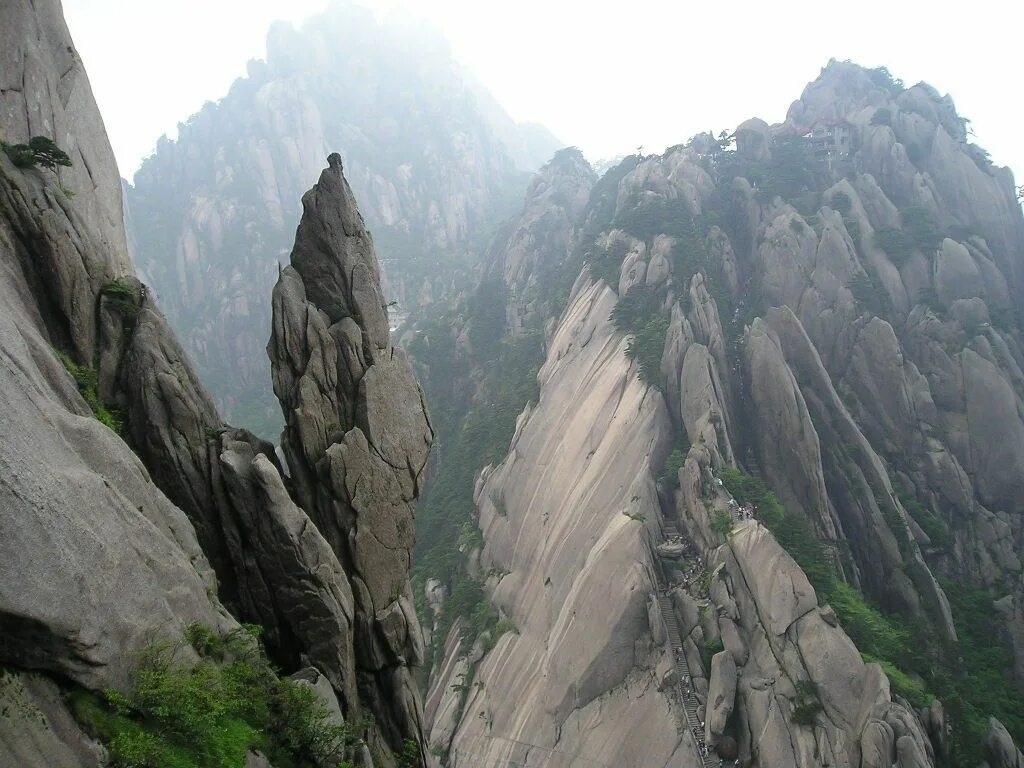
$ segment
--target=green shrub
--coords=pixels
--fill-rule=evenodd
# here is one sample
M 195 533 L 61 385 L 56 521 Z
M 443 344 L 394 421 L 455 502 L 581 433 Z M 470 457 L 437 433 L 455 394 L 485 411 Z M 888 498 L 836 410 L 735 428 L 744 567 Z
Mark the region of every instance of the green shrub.
M 900 217 L 903 228 L 908 234 L 916 247 L 927 253 L 933 252 L 940 246 L 945 235 L 926 208 L 919 206 L 913 206 L 906 208 L 900 209 Z
M 894 479 L 892 484 L 903 507 L 921 528 L 929 538 L 934 547 L 945 550 L 951 549 L 953 540 L 947 525 L 922 504 L 917 499 L 907 488 Z
M 207 628 L 194 625 L 188 628 L 184 638 L 201 655 L 198 663 L 188 664 L 181 653 L 184 644 L 153 643 L 140 654 L 133 674 L 132 687 L 127 695 L 107 690 L 103 698 L 81 690 L 70 695 L 71 710 L 87 732 L 108 746 L 112 768 L 237 768 L 244 764 L 246 752 L 258 748 L 279 768 L 334 768 L 342 760 L 344 748 L 357 742 L 360 724 L 332 724 L 331 714 L 309 686 L 277 677 L 252 631 L 246 628 L 220 636 Z
M 796 694 L 792 716 L 793 722 L 805 726 L 814 726 L 818 715 L 823 709 L 819 696 L 817 686 L 812 680 L 800 680 L 795 683 Z
M 729 512 L 722 510 L 716 510 L 711 523 L 711 527 L 714 533 L 719 536 L 727 539 L 731 534 L 733 530 L 734 524 L 733 518 Z
M 590 267 L 591 276 L 595 280 L 603 280 L 614 290 L 618 290 L 622 264 L 629 250 L 629 243 L 625 241 L 617 241 L 605 249 L 596 248 L 588 253 L 585 258 Z
M 141 307 L 141 298 L 134 288 L 125 281 L 118 279 L 105 284 L 100 290 L 100 294 L 107 299 L 107 304 L 125 318 L 132 321 L 136 319 Z
M 721 639 L 710 640 L 705 641 L 701 650 L 701 655 L 705 670 L 710 674 L 711 661 L 715 655 L 724 650 L 724 645 Z
M 41 166 L 52 170 L 60 166 L 68 167 L 72 164 L 68 155 L 64 152 L 49 138 L 42 136 L 33 136 L 27 144 L 19 144 L 11 145 L 0 141 L 0 146 L 15 166 L 23 169 Z
M 632 334 L 633 338 L 628 342 L 626 352 L 630 359 L 637 362 L 640 379 L 646 384 L 660 389 L 663 384 L 661 374 L 661 360 L 664 350 L 669 323 L 669 315 L 664 306 L 664 295 L 662 290 L 644 286 L 635 286 L 624 296 L 620 297 L 610 317 L 618 330 Z
M 873 314 L 884 317 L 890 307 L 889 295 L 877 284 L 873 267 L 868 263 L 866 271 L 855 274 L 850 281 L 848 287 L 856 301 Z
M 491 491 L 490 498 L 497 515 L 504 518 L 508 516 L 508 508 L 503 494 L 495 491 Z
M 518 627 L 515 624 L 511 619 L 506 617 L 499 620 L 495 626 L 493 632 L 496 639 L 510 632 L 518 635 L 519 633 Z
M 55 354 L 75 380 L 78 390 L 98 420 L 113 431 L 119 434 L 122 428 L 122 423 L 118 415 L 105 407 L 98 394 L 98 383 L 96 371 L 88 367 L 77 365 L 69 355 L 60 350 L 54 349 Z
M 468 552 L 473 549 L 482 547 L 484 543 L 482 534 L 475 520 L 466 520 L 460 528 L 456 547 L 461 551 Z
M 875 242 L 889 257 L 892 262 L 898 267 L 903 265 L 912 257 L 914 244 L 909 234 L 898 228 L 891 227 L 876 229 L 875 236 Z
M 666 459 L 663 469 L 659 476 L 659 481 L 664 485 L 671 488 L 677 488 L 679 483 L 678 474 L 684 464 L 689 449 L 685 439 L 675 446 Z
M 852 200 L 845 192 L 838 192 L 831 197 L 831 207 L 842 215 L 844 219 L 850 215 L 852 210 Z
M 861 654 L 866 663 L 878 663 L 886 674 L 890 682 L 892 691 L 905 699 L 914 707 L 921 708 L 928 706 L 935 698 L 927 692 L 923 686 L 890 662 L 882 659 L 878 659 L 868 654 Z
M 25 144 L 19 144 L 11 145 L 4 142 L 0 142 L 0 147 L 15 166 L 22 169 L 33 168 L 37 165 L 29 146 Z
M 403 751 L 397 755 L 397 768 L 419 768 L 423 765 L 419 746 L 411 739 L 405 739 Z
M 905 90 L 905 83 L 900 79 L 894 77 L 886 67 L 882 66 L 868 70 L 868 74 L 874 84 L 888 91 L 892 96 L 897 96 Z
M 877 230 L 875 234 L 876 243 L 884 250 L 896 266 L 901 266 L 909 260 L 916 248 L 927 254 L 932 254 L 941 244 L 944 234 L 926 209 L 919 206 L 913 206 L 900 210 L 901 228 L 888 227 Z
M 871 119 L 871 125 L 876 126 L 892 126 L 892 114 L 890 108 L 883 107 L 876 110 Z

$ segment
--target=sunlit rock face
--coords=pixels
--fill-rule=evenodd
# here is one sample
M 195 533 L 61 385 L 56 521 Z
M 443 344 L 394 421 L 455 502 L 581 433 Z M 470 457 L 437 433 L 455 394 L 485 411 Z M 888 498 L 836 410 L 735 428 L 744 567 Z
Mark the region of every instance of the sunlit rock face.
M 396 320 L 444 299 L 469 281 L 475 261 L 475 236 L 512 211 L 523 183 L 560 145 L 542 127 L 515 124 L 487 92 L 453 61 L 446 43 L 434 33 L 392 18 L 380 24 L 367 8 L 337 2 L 298 29 L 281 23 L 270 30 L 265 61 L 254 61 L 220 102 L 210 103 L 181 125 L 176 140 L 161 139 L 127 192 L 140 268 L 220 407 L 228 417 L 274 439 L 280 427 L 263 351 L 270 325 L 269 293 L 285 260 L 300 216 L 299 197 L 317 180 L 324 156 L 338 151 L 379 250 L 385 292 Z

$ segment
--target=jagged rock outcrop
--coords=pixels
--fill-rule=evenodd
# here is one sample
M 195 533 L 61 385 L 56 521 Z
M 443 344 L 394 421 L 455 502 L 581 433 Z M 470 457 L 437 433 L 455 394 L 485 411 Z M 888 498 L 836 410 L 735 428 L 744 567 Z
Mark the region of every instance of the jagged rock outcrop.
M 705 739 L 709 743 L 717 746 L 725 733 L 726 726 L 734 706 L 737 687 L 737 668 L 731 651 L 723 650 L 712 657 L 708 690 Z
M 422 396 L 403 352 L 390 344 L 387 316 L 373 244 L 343 173 L 340 156 L 333 154 L 317 185 L 303 197 L 304 212 L 289 266 L 283 270 L 275 289 L 273 334 L 268 348 L 274 375 L 274 387 L 287 420 L 282 442 L 298 504 L 306 510 L 347 572 L 352 592 L 339 596 L 339 616 L 352 623 L 356 641 L 355 657 L 340 659 L 355 669 L 355 685 L 383 738 L 395 749 L 420 732 L 421 712 L 409 667 L 423 661 L 423 639 L 413 606 L 408 576 L 414 529 L 412 503 L 418 494 L 433 435 Z
M 281 425 L 262 348 L 271 314 L 269 296 L 300 217 L 299 197 L 315 182 L 327 152 L 340 151 L 369 226 L 376 235 L 387 298 L 399 302 L 392 310 L 394 321 L 445 298 L 471 283 L 473 259 L 464 257 L 476 234 L 514 211 L 507 207 L 526 180 L 561 144 L 541 127 L 515 124 L 489 94 L 453 61 L 445 41 L 435 32 L 393 15 L 379 22 L 372 11 L 345 0 L 335 0 L 325 12 L 311 17 L 299 29 L 283 23 L 270 28 L 265 60 L 249 62 L 246 76 L 236 81 L 221 101 L 209 104 L 182 124 L 176 140 L 160 139 L 153 156 L 145 160 L 128 192 L 140 267 L 218 405 L 229 419 L 271 438 Z
M 488 265 L 495 278 L 501 280 L 507 292 L 507 327 L 514 336 L 532 323 L 534 314 L 541 310 L 536 305 L 539 284 L 551 279 L 553 272 L 564 259 L 575 223 L 584 210 L 597 177 L 578 148 L 569 148 L 560 151 L 533 177 L 526 192 L 526 202 L 506 240 L 499 239 L 499 257 Z
M 984 765 L 988 768 L 1021 768 L 1024 764 L 1024 753 L 1017 749 L 1011 737 L 1002 724 L 996 718 L 989 718 L 989 729 L 985 745 L 988 760 Z
M 817 766 L 821 765 L 890 766 L 898 752 L 903 765 L 933 766 L 935 760 L 929 738 L 914 712 L 891 698 L 888 681 L 878 665 L 865 665 L 856 648 L 827 612 L 817 606 L 814 591 L 804 574 L 764 528 L 753 522 L 741 523 L 725 547 L 719 549 L 709 567 L 725 566 L 714 571 L 714 580 L 723 582 L 724 590 L 712 585 L 711 596 L 720 620 L 733 623 L 745 653 L 737 678 L 739 749 L 759 765 Z M 797 688 L 799 682 L 810 681 L 823 713 L 813 730 L 794 721 L 794 709 L 808 694 Z M 715 662 L 711 682 L 715 682 Z M 913 754 L 917 762 L 907 762 Z
M 408 666 L 419 662 L 422 644 L 408 589 L 411 507 L 432 437 L 417 386 L 398 353 L 392 354 L 373 250 L 363 252 L 345 337 L 373 339 L 357 354 L 368 363 L 358 380 L 346 379 L 341 388 L 365 436 L 336 480 L 349 481 L 347 508 L 317 527 L 306 510 L 326 512 L 317 499 L 330 491 L 308 471 L 301 489 L 286 477 L 271 445 L 223 423 L 147 290 L 135 277 L 127 256 L 117 170 L 85 76 L 56 1 L 14 4 L 4 12 L 0 134 L 12 144 L 37 135 L 53 136 L 72 164 L 56 171 L 17 166 L 0 151 L 0 371 L 5 413 L 0 430 L 0 662 L 6 669 L 0 691 L 0 763 L 23 766 L 97 766 L 103 753 L 77 729 L 62 698 L 67 686 L 127 691 L 140 650 L 156 641 L 179 641 L 186 626 L 197 622 L 219 632 L 238 628 L 238 620 L 260 623 L 271 658 L 286 672 L 316 664 L 333 690 L 329 696 L 346 719 L 373 713 L 361 762 L 393 767 L 396 753 L 421 742 L 418 695 L 408 680 Z M 353 255 L 340 240 L 326 238 L 306 266 L 350 280 Z M 321 207 L 359 219 L 350 192 L 335 185 L 321 199 Z M 318 358 L 321 371 L 348 366 L 341 350 Z M 330 299 L 332 286 L 323 282 L 320 295 Z M 250 754 L 250 764 L 266 765 L 264 758 Z
M 0 425 L 0 527 L 0 662 L 12 667 L 56 673 L 88 687 L 126 687 L 134 654 L 150 640 L 155 626 L 172 635 L 194 620 L 216 627 L 233 623 L 216 601 L 214 578 L 188 518 L 155 486 L 144 464 L 114 432 L 98 421 L 54 349 L 83 366 L 94 366 L 110 341 L 98 313 L 101 288 L 130 271 L 120 219 L 120 188 L 116 167 L 86 78 L 56 3 L 14 3 L 6 12 L 2 40 L 4 58 L 0 131 L 8 143 L 25 142 L 33 135 L 53 135 L 71 158 L 71 166 L 59 172 L 18 168 L 0 151 L 0 293 L 0 346 L 5 363 L 0 368 L 5 414 Z

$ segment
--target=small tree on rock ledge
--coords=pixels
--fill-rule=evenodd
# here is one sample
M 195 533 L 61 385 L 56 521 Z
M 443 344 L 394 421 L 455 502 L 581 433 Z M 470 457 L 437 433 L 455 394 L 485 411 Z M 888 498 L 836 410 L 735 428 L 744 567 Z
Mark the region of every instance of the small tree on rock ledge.
M 55 170 L 60 166 L 69 168 L 72 164 L 69 156 L 50 139 L 44 136 L 33 136 L 27 144 L 20 144 L 10 145 L 2 142 L 2 148 L 16 167 L 23 168 L 34 168 L 40 165 L 51 170 Z

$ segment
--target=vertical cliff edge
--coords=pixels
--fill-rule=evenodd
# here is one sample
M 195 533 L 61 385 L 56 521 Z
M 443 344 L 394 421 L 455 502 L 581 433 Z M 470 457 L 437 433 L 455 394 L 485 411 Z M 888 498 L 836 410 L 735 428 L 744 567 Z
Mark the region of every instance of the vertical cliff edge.
M 192 664 L 209 671 L 232 658 L 207 658 L 220 637 L 239 637 L 240 623 L 258 625 L 264 649 L 277 669 L 263 681 L 276 692 L 290 674 L 295 686 L 309 685 L 347 739 L 346 754 L 358 763 L 385 767 L 422 762 L 420 706 L 408 672 L 423 656 L 419 628 L 410 600 L 409 562 L 413 533 L 412 510 L 432 436 L 419 388 L 399 353 L 391 348 L 373 247 L 336 161 L 309 195 L 290 267 L 276 292 L 271 361 L 288 428 L 283 444 L 292 472 L 284 472 L 272 446 L 224 423 L 144 285 L 135 276 L 126 249 L 119 176 L 90 88 L 56 0 L 8 3 L 0 35 L 0 329 L 0 662 L 0 765 L 93 767 L 143 748 L 157 763 L 155 742 L 104 710 L 104 699 L 118 703 L 117 717 L 145 716 L 138 670 L 160 649 L 173 648 L 175 663 L 160 669 L 185 675 Z M 70 163 L 52 168 L 24 149 L 38 136 L 53 141 Z M 235 723 L 247 736 L 232 747 L 255 750 L 277 738 Z M 316 741 L 315 732 L 300 747 L 278 740 L 297 755 Z M 316 281 L 307 299 L 303 278 Z M 251 723 L 268 713 L 247 712 Z

